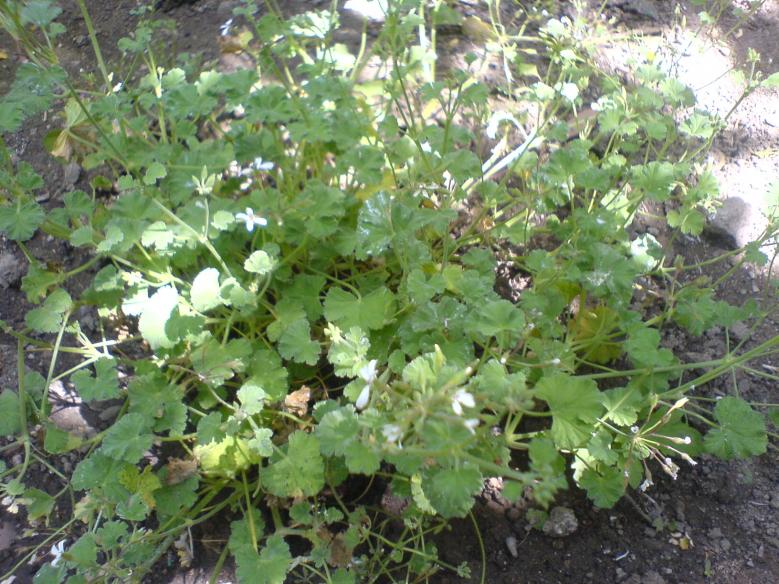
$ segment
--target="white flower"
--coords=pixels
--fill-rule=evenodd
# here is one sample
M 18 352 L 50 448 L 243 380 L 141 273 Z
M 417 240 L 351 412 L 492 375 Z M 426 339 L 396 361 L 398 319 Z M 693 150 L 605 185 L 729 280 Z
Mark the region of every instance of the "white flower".
M 382 431 L 383 434 L 389 443 L 394 443 L 399 442 L 403 434 L 402 429 L 398 425 L 394 424 L 387 424 L 383 426 Z
M 358 375 L 367 384 L 372 384 L 377 378 L 377 372 L 376 368 L 377 360 L 374 359 L 370 361 L 364 366 L 359 370 Z
M 361 391 L 355 403 L 355 407 L 359 410 L 364 409 L 367 405 L 370 398 L 370 392 L 372 384 L 377 380 L 377 372 L 376 368 L 377 360 L 374 359 L 369 362 L 359 370 L 358 375 L 366 384 Z
M 452 399 L 452 408 L 456 415 L 463 415 L 463 407 L 471 408 L 475 407 L 475 401 L 473 395 L 463 389 L 458 389 L 455 393 Z
M 521 126 L 514 116 L 507 112 L 503 111 L 500 111 L 493 114 L 490 119 L 485 130 L 487 137 L 495 140 L 500 123 L 508 121 L 518 128 L 521 128 Z
M 561 362 L 561 360 L 559 358 L 555 357 L 550 362 L 550 364 L 556 366 L 560 364 Z
M 229 35 L 231 28 L 233 24 L 233 18 L 230 18 L 224 23 L 220 26 L 220 30 L 221 36 L 225 36 Z
M 639 489 L 642 492 L 644 492 L 650 487 L 654 484 L 651 478 L 648 477 L 640 484 Z
M 574 102 L 579 94 L 579 90 L 577 85 L 573 83 L 563 83 L 559 90 L 559 93 L 570 102 Z
M 49 553 L 55 558 L 51 562 L 52 566 L 56 567 L 65 551 L 64 547 L 65 543 L 65 540 L 61 540 L 61 541 L 51 546 Z
M 264 228 L 268 223 L 267 219 L 260 217 L 255 215 L 252 209 L 247 207 L 245 213 L 237 213 L 235 216 L 236 219 L 245 223 L 247 231 L 252 233 L 256 224 Z
M 474 418 L 472 419 L 468 419 L 464 420 L 464 424 L 467 429 L 473 434 L 475 434 L 475 430 L 478 426 L 480 422 L 479 419 Z
M 363 388 L 357 399 L 355 403 L 355 407 L 359 410 L 364 409 L 367 405 L 370 398 L 370 393 L 371 385 L 366 384 Z
M 264 161 L 261 156 L 254 159 L 251 165 L 251 168 L 257 171 L 271 171 L 274 167 L 274 163 L 269 161 Z

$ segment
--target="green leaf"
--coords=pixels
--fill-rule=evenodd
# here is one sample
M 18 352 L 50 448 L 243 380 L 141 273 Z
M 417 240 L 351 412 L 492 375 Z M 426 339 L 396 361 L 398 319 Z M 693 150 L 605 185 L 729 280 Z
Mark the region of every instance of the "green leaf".
M 267 350 L 255 350 L 252 356 L 250 367 L 251 377 L 247 382 L 251 382 L 256 384 L 263 388 L 269 395 L 269 401 L 280 401 L 286 396 L 289 388 L 287 371 L 282 365 L 281 357 L 275 351 Z
M 175 342 L 168 337 L 165 331 L 165 326 L 178 302 L 179 296 L 177 291 L 171 286 L 163 286 L 154 293 L 144 305 L 138 324 L 138 328 L 142 335 L 147 341 L 152 349 L 167 348 L 174 346 Z
M 338 324 L 340 328 L 348 329 L 355 326 L 367 330 L 375 330 L 381 328 L 391 321 L 395 310 L 395 300 L 393 294 L 385 287 L 381 287 L 366 295 L 358 298 L 353 294 L 335 286 L 329 290 L 325 300 L 324 313 L 328 321 Z
M 94 229 L 90 226 L 83 226 L 74 230 L 70 233 L 69 240 L 70 244 L 76 247 L 80 247 L 94 244 Z
M 55 5 L 49 0 L 30 0 L 22 5 L 20 15 L 22 23 L 27 24 L 33 24 L 39 27 L 44 27 L 56 18 L 62 11 L 59 7 Z
M 602 395 L 603 403 L 605 410 L 604 418 L 621 426 L 631 426 L 637 422 L 639 410 L 644 407 L 644 399 L 640 389 L 637 385 L 628 384 L 628 386 L 605 391 Z
M 175 239 L 174 234 L 170 226 L 163 221 L 155 221 L 148 226 L 143 232 L 141 236 L 141 242 L 143 246 L 148 248 L 153 247 L 159 252 L 166 252 L 171 246 Z
M 137 462 L 152 445 L 153 435 L 149 432 L 147 421 L 140 413 L 128 413 L 118 420 L 106 433 L 99 451 L 107 456 L 132 463 Z
M 38 227 L 42 224 L 45 217 L 45 213 L 42 207 L 33 201 L 23 201 L 20 198 L 17 203 L 0 207 L 0 232 L 4 232 L 8 238 L 14 241 L 25 241 L 30 239 L 34 234 Z
M 600 430 L 592 437 L 587 446 L 587 449 L 592 458 L 608 465 L 614 465 L 619 459 L 618 455 L 612 448 L 612 438 L 610 433 L 604 430 Z
M 676 179 L 674 165 L 669 162 L 653 161 L 645 165 L 637 166 L 633 167 L 633 172 L 632 183 L 634 188 L 643 190 L 650 199 L 657 201 L 664 201 L 670 198 L 673 187 Z
M 241 408 L 247 415 L 254 415 L 261 412 L 269 395 L 259 386 L 252 383 L 245 383 L 238 391 L 236 395 L 241 404 Z
M 197 476 L 193 476 L 174 484 L 165 484 L 159 489 L 154 492 L 154 499 L 158 516 L 173 516 L 183 509 L 189 509 L 198 501 L 198 495 L 197 491 L 199 483 Z
M 94 210 L 94 203 L 90 196 L 81 190 L 77 190 L 65 194 L 63 198 L 66 211 L 68 215 L 71 219 L 77 219 L 83 217 L 90 218 Z
M 389 246 L 395 233 L 392 221 L 392 197 L 387 193 L 382 191 L 366 201 L 359 212 L 357 229 L 358 239 L 358 258 L 363 259 L 383 253 Z
M 772 424 L 777 428 L 779 428 L 779 407 L 771 407 L 768 411 L 768 417 Z
M 200 464 L 201 469 L 208 474 L 232 478 L 240 471 L 242 471 L 259 462 L 259 458 L 253 451 L 246 440 L 233 436 L 228 436 L 218 442 L 195 446 L 194 453 Z
M 73 450 L 81 445 L 82 441 L 79 437 L 75 435 L 60 429 L 52 424 L 46 424 L 45 428 L 44 449 L 51 454 L 61 454 Z M 0 408 L 3 406 L 0 403 Z
M 67 569 L 65 565 L 61 563 L 56 567 L 52 566 L 50 563 L 44 565 L 37 571 L 33 580 L 33 584 L 61 584 L 65 577 L 67 572 Z
M 310 322 L 315 322 L 323 313 L 323 308 L 319 297 L 322 289 L 326 281 L 323 276 L 303 274 L 295 277 L 291 286 L 283 289 L 282 293 L 282 297 L 291 301 L 298 305 L 302 306 Z
M 705 217 L 701 212 L 693 208 L 683 208 L 680 210 L 669 210 L 666 216 L 668 224 L 671 228 L 679 228 L 682 233 L 697 236 L 702 233 L 705 223 Z
M 573 377 L 563 373 L 553 373 L 542 378 L 536 385 L 536 396 L 548 402 L 553 418 L 551 435 L 559 448 L 568 450 L 583 446 L 589 438 L 592 430 L 592 426 L 597 420 L 602 411 L 602 398 L 597 386 L 593 380 Z
M 75 564 L 82 567 L 87 567 L 96 565 L 97 561 L 97 547 L 94 534 L 88 532 L 80 537 L 66 552 L 66 557 Z
M 143 183 L 146 185 L 152 185 L 156 184 L 157 180 L 161 179 L 167 176 L 167 172 L 166 168 L 162 164 L 158 162 L 154 162 L 148 167 L 143 179 Z
M 190 297 L 193 307 L 200 312 L 204 312 L 221 305 L 223 301 L 220 294 L 219 271 L 214 268 L 207 268 L 203 270 L 194 278 L 190 292 Z
M 347 467 L 352 474 L 363 474 L 371 477 L 380 468 L 381 458 L 377 452 L 369 446 L 358 441 L 355 441 L 347 445 L 344 455 Z
M 3 390 L 0 394 L 0 436 L 9 436 L 18 433 L 21 429 L 21 414 L 19 408 L 18 394 L 9 390 Z
M 487 303 L 479 309 L 473 319 L 473 329 L 486 337 L 496 336 L 505 331 L 517 335 L 521 333 L 525 325 L 524 313 L 508 300 L 501 299 L 491 301 Z
M 289 548 L 281 535 L 273 535 L 268 538 L 259 554 L 250 546 L 242 546 L 233 552 L 236 559 L 237 567 L 236 573 L 240 584 L 284 584 L 286 580 L 286 574 L 291 564 L 292 558 Z
M 24 291 L 29 302 L 38 302 L 44 298 L 50 288 L 60 283 L 62 276 L 57 273 L 45 270 L 36 263 L 30 263 L 27 274 L 23 277 L 21 288 Z
M 197 424 L 197 437 L 199 445 L 206 445 L 215 441 L 220 441 L 226 436 L 221 427 L 222 425 L 222 415 L 218 412 L 211 412 L 206 416 L 202 417 Z
M 49 295 L 42 306 L 31 310 L 26 314 L 25 319 L 26 324 L 35 330 L 42 333 L 57 333 L 63 325 L 65 313 L 69 311 L 72 305 L 72 300 L 69 294 L 63 289 L 57 289 Z
M 347 446 L 358 439 L 359 426 L 358 418 L 352 405 L 348 405 L 326 413 L 322 418 L 316 428 L 316 433 L 322 454 L 326 456 L 343 456 Z
M 333 325 L 329 325 L 324 332 L 330 337 L 331 343 L 328 353 L 328 360 L 334 367 L 335 374 L 340 377 L 356 377 L 367 361 L 367 354 L 370 347 L 370 342 L 359 327 L 352 327 L 345 333 Z
M 768 88 L 779 88 L 779 72 L 770 75 L 761 81 L 760 86 Z
M 262 457 L 270 457 L 274 451 L 274 446 L 271 440 L 273 434 L 272 430 L 265 428 L 260 428 L 254 431 L 254 437 L 248 440 L 247 444 L 251 451 L 255 454 Z
M 668 349 L 659 347 L 661 339 L 659 330 L 643 325 L 632 327 L 629 332 L 628 340 L 624 343 L 624 347 L 633 365 L 637 368 L 667 367 L 672 365 L 675 360 L 673 353 Z
M 439 469 L 431 472 L 424 477 L 422 485 L 424 493 L 435 510 L 445 518 L 464 517 L 472 507 L 474 502 L 473 497 L 480 492 L 483 486 L 483 478 L 478 469 L 470 466 L 466 466 L 458 469 L 452 468 Z
M 423 272 L 420 268 L 416 268 L 409 273 L 406 284 L 409 295 L 413 302 L 421 305 L 430 300 L 437 294 L 440 294 L 445 288 L 445 284 L 443 277 L 440 273 L 435 273 L 428 280 Z
M 315 496 L 324 486 L 324 463 L 319 452 L 320 448 L 318 439 L 314 436 L 301 431 L 296 431 L 289 438 L 288 445 L 283 454 L 277 453 L 272 457 L 270 465 L 261 472 L 262 483 L 271 494 L 281 497 Z
M 303 318 L 294 322 L 284 330 L 279 339 L 278 344 L 278 349 L 279 353 L 283 358 L 300 363 L 305 363 L 312 366 L 317 364 L 321 349 L 319 343 L 310 337 L 310 326 L 307 319 Z
M 251 273 L 255 273 L 260 275 L 264 275 L 271 272 L 275 266 L 275 260 L 266 252 L 262 250 L 257 250 L 252 253 L 244 263 L 244 269 Z
M 129 412 L 142 415 L 151 430 L 155 432 L 163 432 L 168 431 L 174 436 L 183 434 L 187 421 L 187 407 L 183 400 L 183 394 L 181 386 L 168 382 L 163 375 L 158 373 L 138 376 L 128 385 Z
M 704 446 L 706 451 L 728 461 L 734 458 L 745 458 L 765 453 L 767 448 L 767 437 L 765 423 L 762 415 L 756 411 L 743 399 L 731 396 L 727 396 L 718 401 L 714 411 L 715 418 L 721 427 L 710 430 L 704 437 Z
M 55 504 L 55 500 L 52 496 L 45 492 L 35 488 L 31 488 L 26 490 L 23 495 L 23 502 L 27 509 L 27 513 L 28 519 L 33 520 L 43 517 L 47 517 L 51 512 Z
M 119 396 L 118 378 L 115 359 L 111 358 L 101 358 L 95 364 L 95 375 L 93 376 L 85 369 L 79 370 L 71 376 L 71 380 L 75 386 L 80 396 L 87 401 L 98 401 L 112 399 Z
M 599 473 L 589 468 L 584 471 L 579 481 L 579 485 L 586 490 L 589 497 L 597 507 L 604 508 L 612 508 L 624 493 L 625 487 L 625 479 L 621 470 L 617 468 L 605 467 Z

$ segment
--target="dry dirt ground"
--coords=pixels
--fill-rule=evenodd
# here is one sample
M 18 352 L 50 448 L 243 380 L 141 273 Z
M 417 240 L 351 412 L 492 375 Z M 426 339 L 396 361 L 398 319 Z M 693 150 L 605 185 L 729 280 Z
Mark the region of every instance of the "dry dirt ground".
M 442 572 L 430 582 L 545 583 L 600 583 L 661 584 L 666 583 L 769 584 L 779 580 L 779 456 L 773 450 L 761 458 L 728 464 L 704 457 L 697 466 L 683 469 L 677 481 L 658 476 L 656 488 L 607 510 L 595 510 L 581 494 L 573 491 L 560 497 L 562 538 L 531 527 L 526 512 L 503 506 L 494 489 L 487 489 L 476 514 L 487 557 L 483 558 L 470 521 L 456 522 L 436 540 L 443 560 L 451 564 L 469 563 L 473 576 L 466 580 Z M 738 97 L 740 89 L 726 71 L 745 60 L 748 46 L 762 52 L 765 72 L 775 71 L 779 62 L 779 1 L 770 0 L 753 19 L 740 25 L 728 14 L 709 41 L 693 40 L 675 26 L 674 2 L 667 0 L 611 0 L 604 3 L 613 28 L 638 33 L 641 39 L 604 42 L 601 55 L 616 69 L 648 47 L 673 46 L 681 51 L 675 70 L 680 79 L 698 91 L 701 107 L 726 112 Z M 711 238 L 679 240 L 675 251 L 695 260 L 714 256 L 735 242 L 742 242 L 760 225 L 764 191 L 779 177 L 779 98 L 759 91 L 743 103 L 712 153 L 724 198 L 732 200 L 712 223 Z M 201 0 L 170 5 L 166 15 L 176 22 L 168 54 L 187 51 L 203 62 L 218 59 L 219 26 L 230 17 L 235 1 Z M 16 159 L 30 162 L 46 178 L 45 203 L 56 207 L 63 193 L 85 182 L 77 167 L 64 169 L 41 148 L 41 139 L 54 126 L 52 119 L 37 119 L 6 139 Z M 24 257 L 10 243 L 0 239 L 0 318 L 19 325 L 28 306 L 18 286 L 25 269 Z M 87 2 L 108 61 L 120 57 L 111 47 L 134 26 L 133 0 L 92 0 Z M 665 343 L 684 359 L 696 362 L 721 355 L 733 339 L 749 334 L 746 326 L 729 332 L 716 328 L 695 341 L 674 330 L 665 331 Z M 152 582 L 206 583 L 216 555 L 202 541 L 204 532 L 194 532 L 195 567 L 179 568 L 174 552 L 162 560 Z M 64 64 L 72 71 L 89 70 L 93 63 L 86 32 L 74 2 L 64 2 L 61 21 L 69 28 L 59 48 Z M 41 539 L 25 531 L 24 517 L 0 508 L 0 574 L 4 573 Z M 759 402 L 779 402 L 779 388 L 765 379 L 741 373 L 699 389 L 701 395 L 714 396 L 730 393 L 735 383 L 743 396 Z M 739 305 L 747 296 L 762 297 L 766 287 L 766 276 L 742 270 L 728 282 L 720 297 Z M 30 249 L 39 258 L 65 266 L 77 265 L 83 258 L 39 235 L 31 242 Z M 0 386 L 15 387 L 16 342 L 0 334 Z M 8 37 L 0 34 L 0 46 L 10 57 L 0 61 L 0 94 L 7 91 L 20 54 Z M 64 403 L 59 406 L 75 424 L 100 426 L 102 414 Z M 770 317 L 754 333 L 752 343 L 769 338 L 779 331 L 776 317 Z M 36 569 L 46 558 L 40 553 L 34 562 L 22 566 L 13 583 L 31 582 Z M 53 477 L 39 466 L 33 469 L 35 486 L 50 490 L 58 488 Z M 280 2 L 288 10 L 324 8 L 330 1 Z M 45 354 L 28 356 L 27 367 L 39 370 L 47 363 Z M 57 467 L 67 471 L 77 460 L 72 456 L 56 460 Z M 695 10 L 686 4 L 681 7 L 693 29 L 696 23 Z M 53 517 L 53 524 L 66 518 L 71 510 L 65 504 Z M 715 278 L 730 266 L 714 265 L 706 274 Z M 461 2 L 463 11 L 476 10 L 477 1 Z M 233 578 L 228 567 L 219 581 L 228 582 Z M 219 526 L 212 527 L 211 539 L 220 535 Z M 740 33 L 724 38 L 736 24 Z M 755 367 L 779 365 L 768 361 Z M 7 452 L 9 461 L 19 453 Z

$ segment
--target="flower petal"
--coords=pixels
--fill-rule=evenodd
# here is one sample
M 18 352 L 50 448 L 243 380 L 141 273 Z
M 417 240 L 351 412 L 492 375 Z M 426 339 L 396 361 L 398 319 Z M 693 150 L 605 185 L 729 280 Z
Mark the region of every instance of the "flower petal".
M 369 384 L 364 386 L 355 403 L 355 407 L 359 410 L 361 410 L 365 408 L 370 398 L 370 391 L 371 387 Z

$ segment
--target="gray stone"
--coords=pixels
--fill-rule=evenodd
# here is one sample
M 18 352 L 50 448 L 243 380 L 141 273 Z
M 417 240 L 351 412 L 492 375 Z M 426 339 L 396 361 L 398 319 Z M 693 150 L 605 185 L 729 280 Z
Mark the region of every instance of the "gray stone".
M 518 549 L 518 543 L 516 537 L 512 536 L 507 537 L 505 541 L 508 550 L 510 554 L 513 558 L 519 558 Z
M 16 284 L 24 273 L 24 267 L 16 255 L 10 252 L 0 254 L 0 288 L 7 288 L 12 285 Z
M 72 190 L 75 185 L 78 181 L 82 170 L 79 164 L 75 162 L 72 162 L 64 166 L 63 173 L 63 186 L 64 190 L 68 191 Z
M 15 541 L 16 537 L 16 532 L 15 528 L 13 524 L 8 522 L 3 522 L 0 526 L 0 551 L 3 551 L 7 549 L 11 548 Z
M 578 521 L 573 510 L 566 507 L 559 506 L 553 508 L 550 513 L 548 518 L 544 524 L 543 531 L 547 536 L 558 538 L 566 537 L 574 533 L 578 528 Z
M 749 326 L 742 322 L 735 322 L 730 328 L 730 332 L 733 337 L 738 341 L 742 340 L 749 336 L 751 330 Z
M 641 580 L 641 584 L 667 584 L 665 579 L 657 571 L 651 570 L 645 574 Z

